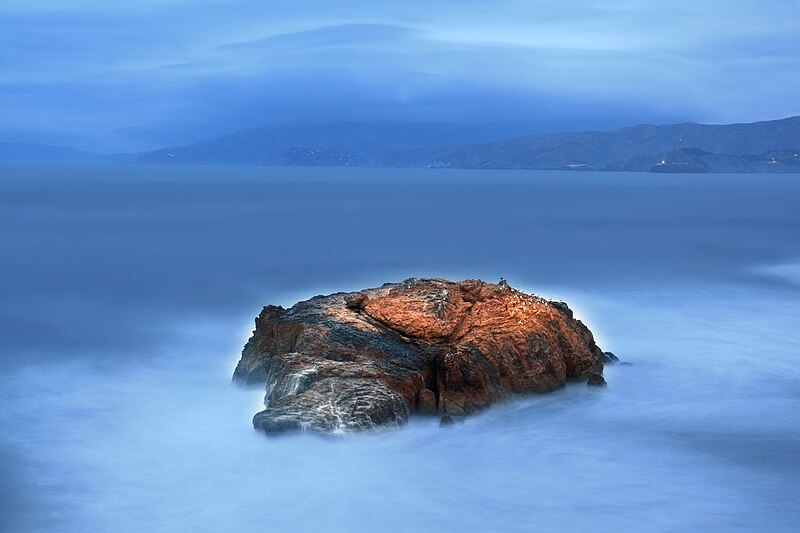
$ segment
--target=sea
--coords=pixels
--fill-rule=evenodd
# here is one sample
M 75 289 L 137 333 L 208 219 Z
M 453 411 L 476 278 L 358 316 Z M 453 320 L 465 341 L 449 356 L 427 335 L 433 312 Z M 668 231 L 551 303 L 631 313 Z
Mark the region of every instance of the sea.
M 414 169 L 107 166 L 0 167 L 0 530 L 15 532 L 281 532 L 795 532 L 800 530 L 800 176 Z M 262 305 L 292 303 L 320 294 L 372 287 L 410 277 L 505 279 L 518 289 L 567 302 L 594 333 L 599 345 L 626 363 L 606 366 L 607 388 L 596 390 L 575 382 L 556 392 L 497 405 L 454 426 L 440 428 L 435 418 L 412 418 L 404 428 L 327 438 L 302 433 L 272 439 L 253 430 L 250 418 L 263 407 L 264 389 L 233 386 L 230 376 Z

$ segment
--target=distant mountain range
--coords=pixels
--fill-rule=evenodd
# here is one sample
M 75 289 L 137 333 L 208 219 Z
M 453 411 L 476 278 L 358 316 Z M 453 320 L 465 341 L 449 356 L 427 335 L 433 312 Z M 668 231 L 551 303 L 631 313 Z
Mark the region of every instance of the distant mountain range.
M 528 136 L 499 141 L 491 138 L 502 130 L 495 127 L 480 128 L 446 124 L 367 123 L 297 124 L 244 130 L 207 141 L 137 154 L 106 156 L 59 147 L 13 143 L 0 143 L 0 163 L 76 163 L 127 162 L 153 164 L 394 167 L 591 170 L 671 172 L 800 172 L 800 116 L 780 120 L 728 125 L 706 125 L 694 123 L 667 125 L 640 125 L 609 131 L 591 131 Z
M 696 172 L 800 172 L 800 116 L 781 120 L 731 125 L 704 125 L 693 123 L 657 126 L 640 125 L 607 132 L 597 131 L 525 137 L 506 141 L 447 148 L 434 156 L 427 149 L 387 155 L 384 159 L 386 165 L 406 164 L 410 161 L 437 167 L 460 168 L 529 169 L 571 169 L 675 172 L 687 171 Z
M 202 143 L 150 152 L 139 157 L 138 162 L 184 164 L 252 164 L 290 166 L 349 166 L 526 169 L 555 169 L 678 172 L 800 172 L 800 116 L 781 120 L 729 125 L 706 125 L 691 123 L 658 126 L 640 125 L 609 131 L 594 131 L 521 137 L 505 141 L 479 142 L 451 142 L 459 136 L 456 131 L 416 124 L 417 131 L 398 126 L 351 124 L 290 126 L 247 130 Z
M 496 124 L 408 123 L 398 122 L 356 123 L 343 122 L 339 123 L 292 123 L 279 126 L 248 129 L 214 139 L 184 146 L 175 146 L 139 155 L 138 162 L 150 163 L 295 166 L 377 166 L 386 154 L 409 151 L 422 148 L 456 146 L 472 143 L 495 141 L 505 135 L 518 135 L 525 131 L 520 125 Z

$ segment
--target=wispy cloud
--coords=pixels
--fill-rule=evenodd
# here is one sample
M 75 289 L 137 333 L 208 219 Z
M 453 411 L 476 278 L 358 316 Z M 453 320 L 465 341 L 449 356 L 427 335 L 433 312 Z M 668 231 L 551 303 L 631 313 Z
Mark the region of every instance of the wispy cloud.
M 720 0 L 698 1 L 567 0 L 559 3 L 515 0 L 488 3 L 469 0 L 436 2 L 413 0 L 390 6 L 364 0 L 271 2 L 248 0 L 28 1 L 7 0 L 0 4 L 0 139 L 17 138 L 77 141 L 108 149 L 132 149 L 190 140 L 258 124 L 297 119 L 477 119 L 492 115 L 499 120 L 530 120 L 558 114 L 566 121 L 607 117 L 609 108 L 618 116 L 646 121 L 675 118 L 720 121 L 747 121 L 800 113 L 795 94 L 800 78 L 800 17 L 792 0 L 732 3 Z

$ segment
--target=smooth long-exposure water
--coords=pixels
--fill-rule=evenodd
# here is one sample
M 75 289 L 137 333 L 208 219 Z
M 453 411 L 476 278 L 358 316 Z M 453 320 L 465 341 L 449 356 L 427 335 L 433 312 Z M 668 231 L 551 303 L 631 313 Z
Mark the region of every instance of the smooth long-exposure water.
M 797 531 L 800 514 L 800 180 L 776 175 L 664 175 L 599 173 L 318 169 L 153 168 L 127 167 L 0 168 L 0 425 L 0 528 L 16 532 L 123 532 L 648 531 Z M 576 383 L 558 392 L 498 406 L 455 426 L 441 429 L 435 419 L 415 419 L 401 430 L 329 440 L 304 434 L 270 440 L 251 429 L 250 418 L 260 407 L 264 391 L 231 386 L 230 374 L 262 304 L 290 304 L 320 293 L 358 289 L 412 276 L 505 279 L 520 289 L 567 301 L 596 334 L 599 344 L 632 364 L 606 367 L 607 390 L 593 390 Z

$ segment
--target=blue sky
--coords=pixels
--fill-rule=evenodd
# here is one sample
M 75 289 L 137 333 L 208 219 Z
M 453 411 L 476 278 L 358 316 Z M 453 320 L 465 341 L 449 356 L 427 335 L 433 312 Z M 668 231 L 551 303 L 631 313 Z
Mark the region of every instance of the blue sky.
M 611 127 L 629 123 L 692 120 L 720 123 L 780 118 L 800 113 L 800 7 L 797 0 L 729 1 L 714 0 L 630 1 L 417 1 L 390 2 L 294 0 L 290 2 L 201 0 L 2 0 L 0 12 L 0 139 L 58 143 L 105 151 L 137 150 L 195 141 L 243 128 L 300 120 L 393 120 L 486 122 L 525 121 L 544 123 L 548 128 Z

